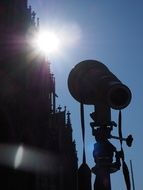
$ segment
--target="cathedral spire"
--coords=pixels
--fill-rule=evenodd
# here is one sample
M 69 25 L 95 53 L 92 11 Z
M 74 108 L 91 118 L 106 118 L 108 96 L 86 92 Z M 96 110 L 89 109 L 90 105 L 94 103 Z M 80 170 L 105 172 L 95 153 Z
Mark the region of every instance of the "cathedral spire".
M 70 129 L 71 127 L 71 120 L 70 116 L 71 114 L 68 110 L 67 115 L 67 125 Z

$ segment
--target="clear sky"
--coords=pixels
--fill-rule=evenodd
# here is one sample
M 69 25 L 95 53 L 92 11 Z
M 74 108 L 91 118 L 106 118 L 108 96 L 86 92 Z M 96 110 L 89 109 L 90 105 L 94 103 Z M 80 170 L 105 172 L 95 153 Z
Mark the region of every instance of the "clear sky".
M 79 160 L 79 165 L 81 162 L 82 146 L 80 125 L 79 112 L 79 103 L 74 100 L 68 92 L 67 81 L 68 75 L 73 66 L 86 59 L 95 59 L 100 61 L 106 65 L 119 79 L 131 89 L 132 93 L 132 100 L 129 106 L 123 110 L 123 134 L 126 138 L 127 134 L 132 134 L 134 138 L 133 146 L 129 149 L 124 142 L 125 158 L 129 167 L 129 160 L 132 160 L 134 172 L 136 190 L 141 190 L 143 187 L 142 170 L 143 172 L 143 128 L 142 124 L 143 112 L 143 0 L 29 0 L 29 3 L 36 12 L 38 17 L 40 17 L 41 29 L 44 27 L 52 28 L 62 33 L 63 46 L 60 54 L 55 54 L 49 58 L 52 63 L 52 69 L 56 78 L 56 83 L 57 93 L 59 97 L 57 101 L 57 105 L 65 106 L 65 104 L 72 114 L 71 116 L 73 128 L 73 136 L 76 141 Z M 92 155 L 94 140 L 92 136 L 90 125 L 91 120 L 89 115 L 92 110 L 93 112 L 92 106 L 86 106 L 86 143 L 87 161 L 90 167 L 94 166 Z M 122 172 L 118 171 L 117 173 L 112 175 L 112 189 L 121 190 L 125 189 L 125 183 L 123 179 Z M 118 112 L 113 110 L 112 120 L 117 121 Z M 119 148 L 119 142 L 112 141 L 113 144 Z M 117 134 L 117 129 L 114 129 L 114 134 Z

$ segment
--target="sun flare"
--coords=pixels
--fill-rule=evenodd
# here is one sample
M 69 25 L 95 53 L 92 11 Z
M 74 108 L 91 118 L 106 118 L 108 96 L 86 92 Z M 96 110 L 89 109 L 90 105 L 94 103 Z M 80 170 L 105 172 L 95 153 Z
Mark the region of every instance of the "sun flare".
M 52 31 L 40 31 L 37 35 L 35 39 L 36 47 L 39 50 L 45 54 L 54 53 L 58 51 L 60 47 L 60 39 L 56 33 Z
M 52 58 L 56 56 L 63 56 L 67 55 L 64 53 L 66 52 L 70 49 L 68 48 L 76 47 L 80 44 L 81 36 L 82 38 L 82 33 L 81 29 L 79 25 L 75 23 L 71 24 L 64 24 L 59 26 L 61 27 L 55 26 L 50 26 L 42 28 L 40 28 L 33 34 L 32 39 L 30 35 L 30 39 L 28 36 L 28 42 L 33 49 L 33 52 L 32 57 L 33 57 L 40 53 L 42 56 L 42 54 L 48 59 L 52 57 Z

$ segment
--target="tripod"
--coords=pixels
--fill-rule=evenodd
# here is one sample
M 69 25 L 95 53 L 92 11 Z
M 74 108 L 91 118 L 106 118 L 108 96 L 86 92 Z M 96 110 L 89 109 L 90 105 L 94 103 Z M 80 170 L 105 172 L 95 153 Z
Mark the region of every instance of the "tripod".
M 96 175 L 94 186 L 94 190 L 111 190 L 110 174 L 119 170 L 121 165 L 122 165 L 124 177 L 126 182 L 127 190 L 130 190 L 130 186 L 129 173 L 128 168 L 125 162 L 124 156 L 124 152 L 122 146 L 122 141 L 126 141 L 127 145 L 130 147 L 133 139 L 130 134 L 126 139 L 122 137 L 121 116 L 121 110 L 128 106 L 131 100 L 132 95 L 130 89 L 125 85 L 102 63 L 96 60 L 86 60 L 77 64 L 71 71 L 68 78 L 68 87 L 71 94 L 76 100 L 82 104 L 91 105 L 95 105 L 96 115 L 94 111 L 91 116 L 94 122 L 91 123 L 92 133 L 95 138 L 96 142 L 94 145 L 93 155 L 95 163 L 95 167 L 92 168 L 92 172 Z M 118 127 L 119 137 L 113 136 L 111 134 L 112 129 L 116 124 L 111 121 L 111 108 L 119 111 L 119 118 Z M 121 151 L 118 152 L 116 149 L 109 141 L 110 138 L 112 138 L 120 140 L 121 147 Z M 123 162 L 120 165 L 120 159 Z M 82 123 L 82 129 L 84 126 Z M 115 155 L 115 161 L 113 160 Z
M 96 178 L 94 184 L 94 190 L 111 190 L 111 185 L 110 174 L 119 170 L 121 165 L 120 162 L 120 156 L 115 147 L 109 142 L 108 138 L 110 138 L 110 134 L 112 129 L 112 127 L 102 126 L 98 127 L 94 127 L 92 122 L 92 133 L 95 137 L 96 142 L 94 145 L 93 155 L 94 159 L 96 165 L 92 168 L 92 172 L 96 175 Z M 113 159 L 115 153 L 115 162 L 113 162 Z

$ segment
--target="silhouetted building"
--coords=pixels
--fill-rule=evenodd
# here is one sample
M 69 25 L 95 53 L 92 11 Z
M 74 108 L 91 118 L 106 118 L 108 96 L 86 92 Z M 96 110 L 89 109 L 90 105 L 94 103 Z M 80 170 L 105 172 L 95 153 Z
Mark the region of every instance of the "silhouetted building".
M 50 70 L 50 63 L 43 57 L 36 52 L 29 43 L 30 37 L 32 37 L 38 28 L 39 20 L 35 21 L 35 12 L 32 11 L 30 6 L 28 9 L 26 0 L 0 0 L 0 189 L 29 190 L 77 190 L 77 157 L 75 143 L 72 137 L 72 128 L 70 118 L 70 114 L 64 107 L 64 111 L 61 107 L 56 107 L 55 79 Z

